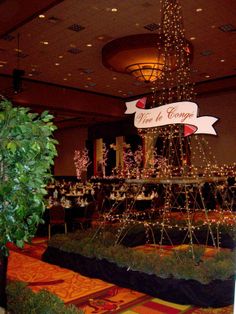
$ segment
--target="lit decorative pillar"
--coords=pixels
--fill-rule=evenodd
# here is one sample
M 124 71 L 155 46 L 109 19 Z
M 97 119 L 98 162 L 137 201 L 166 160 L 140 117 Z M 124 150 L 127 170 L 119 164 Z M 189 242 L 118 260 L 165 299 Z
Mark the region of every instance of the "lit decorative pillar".
M 103 168 L 102 170 L 103 164 L 103 140 L 101 137 L 100 139 L 96 139 L 94 142 L 94 175 L 97 176 L 102 176 Z
M 125 143 L 124 138 L 123 136 L 118 136 L 120 137 L 116 137 L 116 144 L 111 144 L 111 148 L 115 150 L 116 152 L 116 168 L 120 170 L 123 170 L 124 168 L 124 149 L 129 148 L 130 146 L 130 145 Z
M 143 138 L 143 159 L 144 169 L 147 170 L 151 168 L 153 168 L 154 158 L 154 152 L 156 140 L 156 135 L 152 133 L 148 132 L 147 133 L 143 135 L 142 140 Z
M 122 136 L 118 136 L 120 137 L 116 137 L 116 167 L 119 169 L 123 169 L 124 165 L 124 161 L 123 159 L 124 155 L 123 153 L 124 137 Z

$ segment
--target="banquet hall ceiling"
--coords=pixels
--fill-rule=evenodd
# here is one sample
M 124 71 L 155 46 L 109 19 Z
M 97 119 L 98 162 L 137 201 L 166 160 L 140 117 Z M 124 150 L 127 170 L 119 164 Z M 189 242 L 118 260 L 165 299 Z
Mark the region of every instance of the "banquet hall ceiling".
M 103 46 L 110 41 L 123 36 L 141 33 L 158 33 L 160 21 L 160 1 L 154 0 L 131 0 L 125 1 L 107 0 L 103 1 L 91 0 L 82 1 L 74 0 L 47 1 L 17 0 L 0 0 L 0 74 L 5 76 L 12 75 L 13 69 L 17 68 L 25 71 L 24 79 L 44 82 L 124 99 L 151 92 L 152 85 L 138 82 L 130 75 L 113 72 L 103 66 L 101 58 L 101 51 Z M 180 0 L 184 18 L 185 34 L 187 39 L 192 42 L 194 51 L 193 61 L 191 66 L 193 82 L 209 81 L 236 75 L 236 49 L 236 22 L 235 18 L 236 6 L 236 0 Z M 45 16 L 40 18 L 40 14 Z

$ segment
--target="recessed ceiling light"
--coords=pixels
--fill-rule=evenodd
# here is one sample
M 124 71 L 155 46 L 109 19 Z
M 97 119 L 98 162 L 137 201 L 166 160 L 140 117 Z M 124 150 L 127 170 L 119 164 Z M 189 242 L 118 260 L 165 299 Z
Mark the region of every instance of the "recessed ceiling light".
M 34 75 L 31 73 L 29 73 L 28 76 L 32 77 Z
M 58 58 L 61 59 L 63 58 L 63 55 L 59 55 Z
M 196 12 L 200 12 L 204 9 L 201 8 L 198 8 L 197 7 Z
M 119 10 L 116 8 L 112 8 L 111 11 L 113 12 L 117 12 Z
M 33 67 L 31 71 L 33 72 L 36 71 L 35 67 L 34 69 Z
M 69 80 L 67 78 L 63 78 L 64 82 L 65 81 Z
M 190 40 L 195 40 L 197 38 L 195 37 L 190 37 Z
M 103 40 L 104 38 L 104 36 L 98 36 L 97 39 L 99 40 Z
M 53 65 L 58 66 L 60 65 L 60 63 L 56 63 Z
M 118 93 L 122 93 L 122 90 L 118 90 Z
M 115 76 L 111 79 L 116 80 L 117 80 L 117 76 L 116 78 Z
M 88 47 L 92 47 L 92 44 L 89 43 L 85 45 Z
M 87 80 L 91 80 L 91 77 L 87 77 Z
M 70 77 L 72 74 L 71 73 L 67 73 L 68 76 Z
M 41 41 L 40 43 L 44 45 L 48 45 L 50 43 L 47 41 Z
M 41 72 L 36 70 L 37 71 L 31 72 L 33 76 L 37 76 L 41 74 Z
M 135 26 L 138 26 L 136 27 L 140 26 L 140 23 L 135 23 Z
M 0 64 L 0 67 L 3 67 L 4 65 L 5 64 Z
M 223 59 L 221 59 L 220 62 L 222 62 L 222 63 L 226 61 Z
M 41 19 L 45 18 L 45 15 L 41 14 L 37 17 L 39 17 Z
M 205 75 L 205 78 L 210 78 L 210 75 Z

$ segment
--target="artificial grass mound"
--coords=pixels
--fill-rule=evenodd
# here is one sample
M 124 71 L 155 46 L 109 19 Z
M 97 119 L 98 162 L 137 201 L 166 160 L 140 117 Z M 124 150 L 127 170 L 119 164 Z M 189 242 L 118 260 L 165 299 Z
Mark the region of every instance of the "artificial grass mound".
M 115 244 L 115 232 L 110 232 L 96 233 L 88 231 L 65 235 L 57 235 L 52 238 L 47 249 L 42 258 L 47 262 L 51 263 L 77 271 L 84 275 L 99 278 L 122 286 L 131 288 L 154 296 L 163 298 L 169 301 L 177 302 L 185 304 L 188 303 L 203 307 L 210 306 L 218 307 L 228 305 L 233 303 L 234 282 L 233 278 L 234 274 L 234 260 L 235 252 L 231 250 L 221 250 L 211 257 L 205 257 L 205 246 L 193 246 L 194 256 L 193 258 L 191 247 L 181 251 L 173 250 L 171 255 L 163 255 L 161 250 L 156 250 L 156 252 L 146 253 L 142 251 L 127 247 L 121 244 Z

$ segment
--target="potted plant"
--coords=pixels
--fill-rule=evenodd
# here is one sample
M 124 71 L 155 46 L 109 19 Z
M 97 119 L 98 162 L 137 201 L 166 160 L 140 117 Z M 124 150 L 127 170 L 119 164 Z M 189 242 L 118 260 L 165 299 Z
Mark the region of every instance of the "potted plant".
M 29 241 L 35 234 L 39 223 L 43 221 L 41 218 L 45 208 L 43 198 L 46 193 L 45 186 L 48 180 L 51 176 L 50 169 L 53 164 L 53 160 L 56 154 L 55 144 L 58 142 L 53 138 L 53 132 L 56 128 L 51 121 L 53 116 L 44 111 L 41 115 L 30 112 L 28 108 L 20 107 L 13 107 L 10 101 L 3 98 L 0 102 L 0 277 L 0 306 L 6 307 L 5 287 L 8 256 L 7 243 L 11 242 L 15 244 L 19 247 L 23 247 L 25 241 Z

